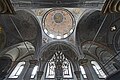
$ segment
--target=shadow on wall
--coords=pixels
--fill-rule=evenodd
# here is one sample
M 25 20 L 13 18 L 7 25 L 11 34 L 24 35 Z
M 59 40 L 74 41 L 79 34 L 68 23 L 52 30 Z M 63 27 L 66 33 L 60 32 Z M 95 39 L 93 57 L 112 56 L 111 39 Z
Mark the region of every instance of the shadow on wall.
M 0 58 L 0 80 L 3 80 L 7 74 L 8 73 L 8 69 L 9 69 L 12 63 L 12 60 L 8 57 L 4 57 L 6 56 Z
M 120 80 L 120 70 L 116 72 L 107 77 L 106 80 Z

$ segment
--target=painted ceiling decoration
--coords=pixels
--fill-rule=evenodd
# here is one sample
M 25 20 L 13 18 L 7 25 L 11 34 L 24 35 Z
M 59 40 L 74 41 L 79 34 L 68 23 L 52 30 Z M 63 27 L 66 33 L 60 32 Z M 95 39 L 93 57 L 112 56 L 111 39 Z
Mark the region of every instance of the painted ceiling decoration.
M 42 22 L 44 31 L 49 37 L 59 39 L 65 38 L 69 36 L 74 30 L 75 24 L 75 20 L 72 14 L 72 13 L 65 9 L 60 8 L 56 9 L 52 8 L 54 9 L 52 9 L 48 11 L 47 12 L 44 16 Z

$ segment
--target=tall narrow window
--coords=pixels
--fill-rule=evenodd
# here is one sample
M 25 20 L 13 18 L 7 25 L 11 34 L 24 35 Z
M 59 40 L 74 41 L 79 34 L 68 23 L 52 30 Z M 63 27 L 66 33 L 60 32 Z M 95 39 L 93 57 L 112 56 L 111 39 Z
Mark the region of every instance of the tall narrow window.
M 99 78 L 106 78 L 106 75 L 105 74 L 99 65 L 96 61 L 91 61 L 91 63 L 93 67 Z
M 53 62 L 48 62 L 47 67 L 47 68 L 46 72 L 47 70 L 46 74 L 46 78 L 54 78 L 55 76 L 55 63 Z
M 18 77 L 21 73 L 24 67 L 25 63 L 26 62 L 19 62 L 9 77 L 10 78 L 18 78 Z
M 82 74 L 84 78 L 87 78 L 86 73 L 83 66 L 80 66 L 80 69 Z
M 38 68 L 38 66 L 35 66 L 33 69 L 31 76 L 31 78 L 34 78 L 37 72 Z
M 63 77 L 66 78 L 72 78 L 72 72 L 71 67 L 72 67 L 69 61 L 68 62 L 66 58 L 66 61 L 63 62 L 63 67 L 62 65 L 63 71 Z

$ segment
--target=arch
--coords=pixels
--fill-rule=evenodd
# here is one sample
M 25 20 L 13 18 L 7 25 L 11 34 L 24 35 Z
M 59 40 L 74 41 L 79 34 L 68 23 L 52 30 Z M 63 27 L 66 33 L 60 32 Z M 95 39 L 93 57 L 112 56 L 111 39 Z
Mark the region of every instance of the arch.
M 59 50 L 58 52 L 54 54 L 52 58 L 47 62 L 45 70 L 46 74 L 45 72 L 46 77 L 44 77 L 49 79 L 50 78 L 55 78 L 55 75 L 58 73 L 54 72 L 57 70 L 55 68 L 59 67 L 55 65 L 57 64 L 63 66 L 62 67 L 62 70 L 61 68 L 60 72 L 63 71 L 61 74 L 62 74 L 61 77 L 62 75 L 64 79 L 72 79 L 73 77 L 73 73 L 72 75 L 73 69 L 73 67 L 70 60 L 68 60 L 64 54 L 63 55 L 61 51 L 60 54 L 60 56 L 59 55 Z M 60 57 L 60 61 L 61 62 L 63 63 L 61 64 L 59 64 L 59 62 L 56 60 L 59 60 Z M 52 76 L 49 76 L 49 74 L 52 74 Z M 52 69 L 52 70 L 51 71 L 51 69 Z M 58 63 L 57 63 L 57 62 L 58 62 Z
M 102 54 L 103 51 L 104 53 L 107 52 L 107 54 L 111 56 L 108 57 L 110 58 L 115 55 L 114 51 L 113 51 L 108 47 L 104 45 L 100 44 L 96 42 L 90 41 L 85 41 L 87 42 L 83 42 L 81 45 L 83 51 L 87 51 L 88 52 L 92 54 L 90 55 L 94 55 L 98 57 L 96 58 L 101 57 L 99 59 L 103 60 L 102 59 L 103 52 Z M 104 55 L 104 57 L 105 57 L 105 56 Z
M 16 60 L 19 61 L 21 58 L 27 55 L 29 56 L 29 54 L 34 54 L 35 53 L 35 49 L 34 46 L 29 42 L 27 40 L 26 42 L 19 43 L 12 46 L 11 46 L 5 49 L 1 52 L 1 58 L 2 56 L 7 56 L 7 57 L 10 57 L 12 59 L 12 61 L 16 61 Z M 29 52 L 28 52 L 29 54 L 26 53 L 28 51 L 29 48 Z M 27 44 L 25 45 L 25 43 Z M 28 47 L 26 48 L 26 46 Z M 29 53 L 30 52 L 30 53 Z
M 18 77 L 22 71 L 25 65 L 25 62 L 24 63 L 24 65 L 20 67 L 19 65 L 17 68 L 17 64 L 18 66 L 21 61 L 28 61 L 31 59 L 32 59 L 33 56 L 35 52 L 35 48 L 34 47 L 30 42 L 26 41 L 27 42 L 21 42 L 23 43 L 16 44 L 7 48 L 1 52 L 2 55 L 0 57 L 1 61 L 0 64 L 5 64 L 8 63 L 10 65 L 6 67 L 4 67 L 7 72 L 8 73 L 12 72 L 11 71 L 12 70 L 14 71 L 10 74 L 12 75 L 8 78 L 18 78 Z M 2 58 L 5 58 L 3 63 Z M 11 59 L 10 60 L 7 62 L 7 59 Z M 1 73 L 7 73 L 5 71 Z M 15 66 L 15 70 L 12 69 L 14 68 Z M 6 76 L 7 74 L 3 74 Z M 4 65 L 1 66 L 3 67 Z M 19 72 L 16 72 L 17 71 Z
M 82 44 L 82 49 L 85 55 L 89 56 L 99 63 L 99 64 L 105 72 L 105 73 L 109 75 L 110 74 L 114 72 L 115 70 L 116 72 L 116 69 L 113 64 L 113 63 L 117 63 L 116 59 L 111 60 L 113 61 L 107 62 L 115 55 L 114 51 L 113 51 L 109 48 L 108 47 L 98 43 L 91 41 L 87 41 L 83 43 Z
M 75 62 L 79 60 L 78 59 L 79 56 L 75 47 L 72 45 L 65 42 L 60 42 L 56 41 L 58 42 L 52 42 L 46 45 L 42 48 L 39 56 L 40 60 L 44 61 L 44 63 L 42 67 L 41 66 L 41 70 L 44 70 L 45 65 L 47 62 L 47 61 L 51 59 L 55 52 L 54 50 L 56 49 L 57 50 L 62 50 L 63 47 L 63 49 L 63 53 L 66 57 L 69 61 L 70 60 L 73 65 L 75 71 L 76 70 L 77 72 L 78 68 Z M 62 47 L 61 49 L 58 48 Z M 65 48 L 66 50 L 67 51 L 64 50 Z
M 96 33 L 104 18 L 104 15 L 98 10 L 90 10 L 86 12 L 79 21 L 76 29 L 76 41 L 79 46 L 80 44 L 80 43 L 88 40 L 92 40 L 94 37 L 94 36 Z M 104 31 L 100 33 L 99 37 L 102 37 L 106 35 L 104 32 L 105 30 Z M 96 40 L 100 42 L 100 40 L 98 39 Z M 104 39 L 103 42 L 105 41 Z
M 4 22 L 5 27 L 6 32 L 10 34 L 5 35 L 7 36 L 7 46 L 10 46 L 21 42 L 28 41 L 32 43 L 35 48 L 36 48 L 36 45 L 38 42 L 40 47 L 42 44 L 42 33 L 40 25 L 38 21 L 38 19 L 34 14 L 32 11 L 28 10 L 24 9 L 26 10 L 17 9 L 16 12 L 16 14 L 14 15 L 1 15 L 3 16 L 0 16 L 4 18 Z M 9 23 L 7 24 L 5 24 L 5 23 Z
M 112 30 L 116 32 L 113 32 L 112 35 L 107 35 L 109 36 L 107 37 L 110 38 L 110 36 L 112 36 L 113 39 L 109 39 L 109 42 L 111 42 L 112 40 L 113 47 L 116 53 L 116 54 L 120 51 L 119 46 L 119 39 L 120 29 L 119 25 L 120 21 L 120 18 L 115 19 L 110 25 L 110 28 L 115 27 L 115 30 Z M 112 32 L 110 32 L 108 33 L 112 34 L 110 33 Z M 116 29 L 117 29 L 118 30 L 116 30 Z
M 116 55 L 119 51 L 119 45 L 118 47 L 119 43 L 119 33 L 120 25 L 119 27 L 120 20 L 120 16 L 119 18 L 120 14 L 116 13 L 112 13 L 114 14 L 109 14 L 109 20 L 105 23 L 109 23 L 107 26 L 107 31 L 106 42 L 109 47 L 111 47 L 112 51 L 113 49 L 115 53 L 116 51 Z M 114 19 L 113 17 L 114 15 Z

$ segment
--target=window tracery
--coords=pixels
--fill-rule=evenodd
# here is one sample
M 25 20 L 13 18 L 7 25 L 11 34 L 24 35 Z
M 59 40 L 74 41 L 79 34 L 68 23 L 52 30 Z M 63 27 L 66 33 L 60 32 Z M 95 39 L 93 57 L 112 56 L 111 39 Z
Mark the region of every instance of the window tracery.
M 51 60 L 48 61 L 46 71 L 46 78 L 50 78 L 63 77 L 65 79 L 73 78 L 72 69 L 72 67 L 69 60 L 64 56 L 62 52 L 59 51 L 55 53 L 51 59 Z M 56 74 L 57 71 L 58 73 L 60 69 L 60 73 L 58 74 Z M 61 65 L 61 69 L 60 67 Z

